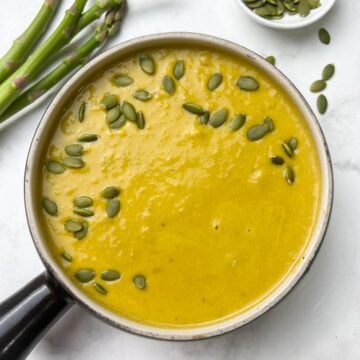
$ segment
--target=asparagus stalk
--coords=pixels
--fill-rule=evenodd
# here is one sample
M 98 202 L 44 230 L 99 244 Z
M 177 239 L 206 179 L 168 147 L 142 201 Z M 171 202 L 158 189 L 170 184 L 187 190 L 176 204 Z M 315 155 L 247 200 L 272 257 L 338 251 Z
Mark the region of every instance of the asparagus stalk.
M 72 54 L 67 57 L 66 59 L 42 79 L 26 91 L 16 100 L 9 107 L 0 117 L 0 123 L 12 116 L 34 102 L 58 83 L 77 67 L 85 63 L 90 55 L 94 50 L 102 45 L 107 38 L 117 33 L 125 11 L 125 1 L 122 1 L 120 7 L 108 11 L 104 21 L 99 27 L 97 27 L 93 35 L 81 46 Z
M 0 84 L 15 71 L 24 61 L 39 40 L 40 38 L 48 27 L 58 5 L 58 0 L 45 0 L 39 11 L 31 23 L 21 36 L 15 40 L 12 46 L 4 56 L 0 60 Z
M 69 41 L 74 31 L 74 29 L 80 17 L 87 0 L 75 0 L 71 8 L 67 10 L 63 19 L 56 29 L 54 31 L 33 53 L 21 67 L 0 85 L 0 115 L 4 112 L 15 99 L 19 96 L 21 92 L 38 74 L 43 69 L 43 65 L 50 56 L 57 51 Z

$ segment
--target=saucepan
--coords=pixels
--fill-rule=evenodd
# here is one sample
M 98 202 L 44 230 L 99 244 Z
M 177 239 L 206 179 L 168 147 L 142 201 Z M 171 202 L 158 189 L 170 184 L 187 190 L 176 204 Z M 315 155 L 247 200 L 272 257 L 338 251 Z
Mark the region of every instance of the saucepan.
M 221 39 L 205 35 L 189 33 L 167 33 L 141 37 L 120 44 L 93 59 L 70 79 L 62 88 L 54 98 L 44 114 L 32 140 L 25 169 L 25 204 L 28 223 L 34 244 L 46 269 L 44 273 L 37 277 L 18 292 L 0 305 L 0 359 L 16 359 L 25 357 L 50 326 L 76 302 L 91 314 L 116 327 L 137 334 L 154 338 L 172 340 L 186 340 L 203 339 L 222 334 L 241 327 L 255 319 L 269 310 L 288 294 L 305 274 L 318 251 L 324 237 L 330 217 L 333 197 L 333 176 L 330 156 L 325 139 L 314 113 L 296 88 L 280 71 L 253 52 L 237 44 Z M 42 172 L 42 159 L 53 130 L 64 106 L 91 77 L 127 54 L 143 51 L 148 47 L 169 46 L 194 46 L 212 48 L 222 52 L 230 53 L 247 60 L 267 74 L 287 92 L 302 114 L 312 135 L 317 149 L 321 170 L 322 182 L 320 211 L 315 229 L 298 265 L 274 291 L 256 306 L 232 318 L 228 318 L 218 323 L 192 328 L 161 328 L 136 322 L 111 312 L 89 298 L 67 278 L 52 256 L 47 246 L 40 224 L 41 215 L 36 204 L 39 194 L 38 186 Z

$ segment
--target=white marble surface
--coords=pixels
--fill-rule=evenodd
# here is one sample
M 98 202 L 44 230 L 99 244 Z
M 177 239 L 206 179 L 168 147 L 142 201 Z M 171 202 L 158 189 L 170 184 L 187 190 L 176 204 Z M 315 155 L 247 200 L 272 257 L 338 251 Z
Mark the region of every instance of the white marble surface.
M 316 97 L 308 92 L 309 83 L 320 75 L 323 64 L 336 62 L 337 72 L 326 91 L 330 104 L 330 110 L 320 121 L 329 143 L 335 169 L 335 202 L 330 227 L 321 251 L 311 271 L 302 283 L 274 310 L 245 328 L 217 338 L 198 342 L 174 343 L 141 338 L 112 328 L 75 306 L 59 321 L 29 356 L 31 360 L 65 359 L 120 359 L 127 360 L 140 359 L 173 360 L 188 359 L 261 360 L 284 359 L 351 360 L 360 358 L 360 227 L 358 215 L 360 211 L 360 50 L 359 42 L 360 24 L 360 1 L 339 0 L 330 14 L 320 22 L 306 29 L 289 32 L 282 32 L 264 28 L 250 21 L 243 13 L 234 0 L 129 0 L 130 9 L 121 33 L 110 45 L 144 34 L 180 30 L 206 33 L 222 37 L 246 46 L 264 55 L 276 54 L 279 68 L 289 76 L 314 107 Z M 44 102 L 0 130 L 0 274 L 0 302 L 42 271 L 43 267 L 34 249 L 26 224 L 23 202 L 23 176 L 26 156 L 31 139 L 45 106 Z M 26 25 L 42 1 L 13 0 L 3 5 L 0 15 L 0 52 L 4 51 L 22 28 Z M 320 26 L 326 26 L 332 34 L 332 44 L 327 47 L 319 43 L 316 34 Z M 62 9 L 71 2 L 64 0 Z

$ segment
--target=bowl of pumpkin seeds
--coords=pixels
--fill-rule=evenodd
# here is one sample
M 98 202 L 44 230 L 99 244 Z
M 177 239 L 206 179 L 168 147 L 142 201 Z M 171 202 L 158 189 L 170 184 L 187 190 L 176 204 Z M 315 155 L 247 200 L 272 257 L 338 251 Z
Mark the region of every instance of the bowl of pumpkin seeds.
M 265 26 L 280 29 L 298 29 L 309 25 L 317 21 L 327 14 L 334 5 L 336 0 L 236 0 L 245 13 L 255 21 Z

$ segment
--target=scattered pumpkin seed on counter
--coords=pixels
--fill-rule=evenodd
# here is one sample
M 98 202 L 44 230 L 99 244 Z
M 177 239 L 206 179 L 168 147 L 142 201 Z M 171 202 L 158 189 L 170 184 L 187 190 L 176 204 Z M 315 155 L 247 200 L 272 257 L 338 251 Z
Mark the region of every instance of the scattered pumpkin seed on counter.
M 320 42 L 321 42 L 326 45 L 330 44 L 331 40 L 331 37 L 329 33 L 325 28 L 321 28 L 318 33 L 319 38 Z
M 313 82 L 310 87 L 310 91 L 313 92 L 319 92 L 323 91 L 326 87 L 327 86 L 325 81 L 321 79 Z
M 276 65 L 276 58 L 274 56 L 270 55 L 271 56 L 268 56 L 265 58 L 267 62 L 268 62 L 274 66 Z
M 322 80 L 326 81 L 330 80 L 333 76 L 335 72 L 335 68 L 334 64 L 329 64 L 325 66 L 322 72 Z
M 317 108 L 320 114 L 322 115 L 326 113 L 328 106 L 328 101 L 325 95 L 324 94 L 320 94 L 317 99 Z

